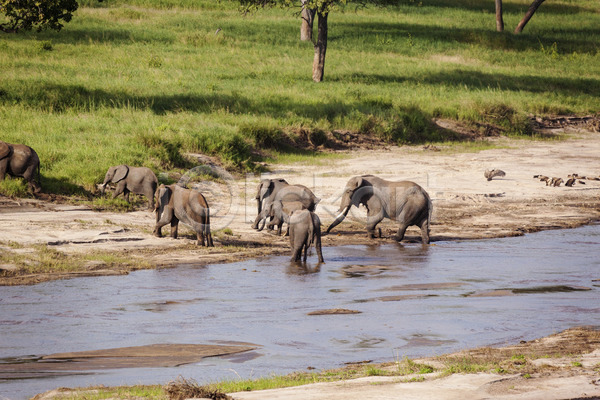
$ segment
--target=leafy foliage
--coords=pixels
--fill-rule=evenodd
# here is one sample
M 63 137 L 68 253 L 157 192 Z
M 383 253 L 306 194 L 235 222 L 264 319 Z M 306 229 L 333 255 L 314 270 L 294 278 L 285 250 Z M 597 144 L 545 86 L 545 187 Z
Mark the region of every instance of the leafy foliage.
M 8 22 L 0 22 L 0 31 L 8 33 L 15 33 L 22 29 L 28 31 L 36 27 L 38 32 L 47 28 L 60 31 L 63 26 L 63 22 L 69 22 L 72 17 L 72 13 L 77 10 L 78 4 L 76 0 L 0 0 L 0 14 L 4 14 Z

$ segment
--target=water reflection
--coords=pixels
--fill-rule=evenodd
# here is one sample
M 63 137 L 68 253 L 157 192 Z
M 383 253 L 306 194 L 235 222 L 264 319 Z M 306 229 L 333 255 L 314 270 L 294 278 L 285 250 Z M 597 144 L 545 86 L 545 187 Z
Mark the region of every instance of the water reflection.
M 598 285 L 600 226 L 590 226 L 568 231 L 549 231 L 517 238 L 462 242 L 439 242 L 434 246 L 424 246 L 419 243 L 353 246 L 324 249 L 326 263 L 290 263 L 288 256 L 272 257 L 230 264 L 201 266 L 190 264 L 176 268 L 134 272 L 127 276 L 91 278 L 50 282 L 31 287 L 4 287 L 0 289 L 0 363 L 18 360 L 34 362 L 44 354 L 165 343 L 188 343 L 249 342 L 262 346 L 251 352 L 169 368 L 135 368 L 99 371 L 92 374 L 50 373 L 16 381 L 0 375 L 0 398 L 22 399 L 55 387 L 149 383 L 163 383 L 180 375 L 200 382 L 291 372 L 310 367 L 328 368 L 359 360 L 391 361 L 396 357 L 418 357 L 458 350 L 464 348 L 528 340 L 574 326 L 597 324 L 600 300 Z M 318 310 L 351 309 L 357 313 L 340 314 L 317 313 Z

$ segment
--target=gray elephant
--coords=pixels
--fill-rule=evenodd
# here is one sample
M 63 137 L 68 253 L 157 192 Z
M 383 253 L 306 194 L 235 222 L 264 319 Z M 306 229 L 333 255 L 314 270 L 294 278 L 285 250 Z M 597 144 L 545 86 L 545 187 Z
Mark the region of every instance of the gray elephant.
M 6 174 L 16 177 L 22 177 L 27 181 L 29 186 L 33 193 L 37 193 L 41 192 L 40 166 L 40 161 L 38 155 L 31 147 L 21 144 L 12 144 L 0 141 L 0 181 L 4 179 Z M 37 171 L 37 182 L 34 175 Z
M 274 197 L 273 201 L 265 201 L 263 204 L 262 210 L 257 217 L 254 224 L 258 227 L 258 224 L 262 222 L 263 227 L 272 210 L 272 205 L 278 201 L 285 202 L 290 202 L 297 201 L 302 203 L 304 208 L 314 212 L 317 204 L 319 203 L 320 199 L 315 196 L 312 191 L 305 186 L 301 185 L 288 185 L 281 188 Z
M 129 202 L 129 192 L 144 195 L 148 200 L 148 209 L 154 210 L 154 197 L 158 184 L 158 180 L 153 171 L 145 167 L 133 167 L 126 165 L 117 165 L 109 168 L 105 176 L 104 182 L 101 186 L 101 193 L 104 194 L 106 187 L 109 183 L 116 183 L 117 185 L 112 197 L 114 199 L 123 192 L 126 201 Z
M 257 201 L 257 212 L 258 216 L 252 226 L 253 229 L 258 229 L 258 224 L 261 220 L 260 216 L 264 208 L 262 204 L 268 205 L 272 203 L 280 189 L 289 185 L 287 181 L 283 179 L 279 178 L 280 179 L 262 179 L 257 188 L 257 193 L 255 198 Z
M 276 225 L 278 227 L 277 234 L 280 235 L 284 221 L 287 225 L 288 223 L 288 228 L 286 234 L 287 236 L 289 234 L 289 218 L 291 214 L 295 211 L 299 210 L 306 209 L 305 204 L 299 201 L 285 201 L 277 200 L 272 203 L 270 208 L 269 215 L 272 218 L 267 227 L 273 230 Z M 262 230 L 262 226 L 261 228 L 258 230 Z
M 292 256 L 291 261 L 295 262 L 300 261 L 303 249 L 304 251 L 303 262 L 306 262 L 308 249 L 314 243 L 320 263 L 324 262 L 321 246 L 321 226 L 319 217 L 313 212 L 304 209 L 295 211 L 291 215 L 289 225 L 290 244 L 292 248 Z
M 198 245 L 207 246 L 213 246 L 213 242 L 210 227 L 210 210 L 207 202 L 203 195 L 198 191 L 184 188 L 174 184 L 169 186 L 160 185 L 156 193 L 156 222 L 154 233 L 157 237 L 162 237 L 161 227 L 170 223 L 171 227 L 171 237 L 177 238 L 179 221 L 189 226 L 196 232 Z
M 415 225 L 421 228 L 422 243 L 429 243 L 429 228 L 432 210 L 432 204 L 428 194 L 422 187 L 415 183 L 408 181 L 402 181 L 396 182 L 388 181 L 372 175 L 364 175 L 351 178 L 346 185 L 342 198 L 338 216 L 328 228 L 327 233 L 344 220 L 352 204 L 357 207 L 362 203 L 367 209 L 367 223 L 366 228 L 369 236 L 374 239 L 376 225 L 385 218 L 397 221 L 399 226 L 395 239 L 401 242 L 408 226 Z

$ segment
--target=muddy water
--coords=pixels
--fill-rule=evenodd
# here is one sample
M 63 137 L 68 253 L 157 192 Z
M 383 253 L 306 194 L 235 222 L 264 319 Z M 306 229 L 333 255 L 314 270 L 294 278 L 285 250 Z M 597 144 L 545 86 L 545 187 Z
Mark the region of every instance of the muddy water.
M 312 367 L 322 369 L 362 360 L 389 361 L 400 358 L 432 355 L 484 345 L 499 345 L 536 338 L 578 325 L 600 325 L 600 225 L 568 230 L 547 231 L 518 238 L 462 242 L 442 242 L 425 248 L 418 244 L 324 248 L 326 263 L 319 267 L 312 261 L 305 269 L 289 263 L 286 256 L 237 263 L 202 267 L 188 265 L 173 269 L 140 271 L 125 277 L 85 278 L 44 283 L 33 287 L 0 287 L 0 362 L 31 361 L 44 354 L 165 343 L 195 343 L 250 342 L 260 346 L 257 350 L 229 357 L 208 358 L 198 363 L 171 368 L 136 368 L 49 374 L 25 374 L 18 379 L 0 379 L 0 399 L 23 399 L 36 393 L 58 387 L 152 383 L 163 383 L 181 376 L 202 382 L 280 374 Z M 307 315 L 315 311 L 341 309 L 355 311 L 341 315 Z

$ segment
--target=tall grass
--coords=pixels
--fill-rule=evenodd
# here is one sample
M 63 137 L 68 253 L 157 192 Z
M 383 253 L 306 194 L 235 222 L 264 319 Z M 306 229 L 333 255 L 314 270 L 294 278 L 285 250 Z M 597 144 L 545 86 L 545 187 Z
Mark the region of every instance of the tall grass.
M 86 0 L 62 31 L 0 36 L 0 140 L 27 143 L 36 149 L 41 159 L 45 190 L 72 194 L 94 188 L 110 165 L 125 163 L 148 166 L 158 171 L 187 167 L 185 152 L 200 152 L 220 156 L 228 167 L 253 171 L 257 147 L 272 147 L 279 136 L 300 129 L 309 131 L 343 129 L 375 134 L 393 142 L 409 143 L 445 140 L 428 122 L 433 116 L 495 123 L 518 132 L 527 130 L 522 118 L 528 114 L 568 113 L 585 114 L 600 110 L 600 14 L 594 0 L 558 0 L 542 5 L 522 35 L 495 32 L 493 3 L 470 0 L 403 0 L 393 7 L 336 10 L 331 14 L 325 81 L 315 85 L 310 79 L 313 44 L 299 42 L 299 18 L 293 11 L 274 9 L 243 16 L 234 0 L 113 0 L 101 3 Z M 514 27 L 528 6 L 529 0 L 504 1 L 506 29 Z

